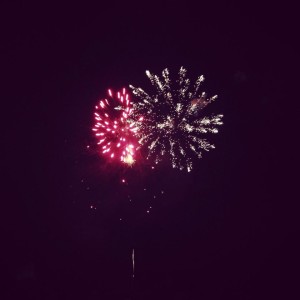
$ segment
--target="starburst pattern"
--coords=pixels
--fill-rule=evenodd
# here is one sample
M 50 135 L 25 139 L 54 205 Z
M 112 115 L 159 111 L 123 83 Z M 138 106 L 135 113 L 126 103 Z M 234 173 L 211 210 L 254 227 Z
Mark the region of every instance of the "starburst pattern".
M 221 120 L 223 115 L 202 116 L 201 112 L 206 106 L 217 98 L 217 95 L 208 98 L 205 92 L 199 92 L 200 85 L 204 80 L 204 75 L 199 76 L 192 87 L 190 80 L 186 76 L 186 70 L 182 66 L 179 71 L 179 76 L 175 88 L 170 78 L 168 69 L 164 69 L 162 73 L 162 79 L 148 71 L 145 72 L 155 89 L 154 93 L 148 94 L 141 88 L 137 88 L 131 85 L 130 86 L 134 94 L 140 101 L 134 104 L 134 109 L 132 117 L 136 122 L 140 129 L 136 134 L 139 138 L 139 143 L 147 148 L 148 158 L 153 157 L 156 163 L 162 160 L 163 156 L 168 156 L 172 164 L 173 168 L 185 169 L 189 172 L 192 168 L 193 164 L 193 157 L 201 158 L 203 150 L 208 151 L 216 147 L 204 138 L 205 134 L 210 133 L 214 134 L 218 132 L 217 126 L 223 124 Z M 138 116 L 145 115 L 144 122 L 139 122 Z
M 136 122 L 129 118 L 132 113 L 132 104 L 124 88 L 121 92 L 117 92 L 115 96 L 110 88 L 108 91 L 108 98 L 99 101 L 99 104 L 95 106 L 96 111 L 94 112 L 95 120 L 95 124 L 92 130 L 94 131 L 96 136 L 98 139 L 98 144 L 100 148 L 100 153 L 107 156 L 112 160 L 116 159 L 131 166 L 135 161 L 134 154 L 135 156 L 137 142 L 135 136 L 139 128 L 136 124 Z M 139 118 L 138 122 L 141 123 L 142 118 Z

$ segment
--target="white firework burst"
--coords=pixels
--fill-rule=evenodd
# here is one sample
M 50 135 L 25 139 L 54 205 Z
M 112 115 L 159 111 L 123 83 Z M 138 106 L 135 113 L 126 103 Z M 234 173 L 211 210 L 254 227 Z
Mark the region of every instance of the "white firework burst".
M 133 116 L 138 124 L 138 119 L 142 114 L 144 117 L 143 122 L 139 123 L 140 129 L 138 134 L 139 138 L 139 143 L 143 146 L 147 147 L 148 153 L 148 158 L 153 157 L 157 164 L 164 156 L 168 156 L 173 167 L 181 170 L 185 169 L 189 172 L 192 168 L 193 164 L 193 157 L 201 158 L 203 150 L 208 151 L 216 147 L 204 138 L 205 134 L 210 133 L 214 134 L 218 132 L 217 126 L 222 125 L 222 114 L 207 116 L 201 116 L 200 112 L 210 103 L 216 99 L 217 95 L 208 98 L 205 92 L 199 92 L 199 88 L 204 79 L 203 75 L 199 76 L 192 87 L 190 81 L 186 76 L 186 69 L 181 67 L 179 71 L 179 77 L 174 88 L 170 79 L 168 69 L 164 69 L 162 73 L 162 79 L 146 70 L 146 73 L 156 91 L 152 95 L 146 93 L 143 89 L 130 86 L 134 94 L 140 101 L 134 104 Z

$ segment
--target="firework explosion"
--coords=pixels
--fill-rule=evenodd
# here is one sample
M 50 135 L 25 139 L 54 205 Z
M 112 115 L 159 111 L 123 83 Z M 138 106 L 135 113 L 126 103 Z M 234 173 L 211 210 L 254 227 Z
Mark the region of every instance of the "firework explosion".
M 97 144 L 100 146 L 100 153 L 107 156 L 112 160 L 116 159 L 131 166 L 135 161 L 134 157 L 136 150 L 136 142 L 135 135 L 139 129 L 135 122 L 128 117 L 132 114 L 132 104 L 124 88 L 121 92 L 117 92 L 115 97 L 110 89 L 108 91 L 108 99 L 100 100 L 99 104 L 95 107 L 96 111 L 94 113 L 96 122 L 92 130 L 94 131 L 96 136 L 99 140 Z M 143 118 L 138 118 L 138 121 L 140 125 Z
M 199 76 L 191 88 L 190 80 L 186 76 L 186 70 L 182 66 L 179 71 L 179 77 L 175 88 L 170 80 L 168 68 L 162 71 L 163 80 L 146 70 L 146 74 L 150 80 L 152 85 L 155 89 L 154 93 L 150 95 L 142 89 L 129 85 L 133 93 L 140 101 L 134 105 L 134 110 L 132 116 L 140 130 L 135 132 L 139 139 L 139 143 L 147 148 L 148 153 L 148 157 L 154 157 L 155 162 L 158 163 L 164 155 L 170 154 L 170 160 L 173 168 L 185 169 L 189 172 L 193 167 L 192 157 L 202 158 L 202 150 L 208 151 L 216 147 L 207 141 L 203 136 L 208 133 L 218 133 L 217 126 L 223 124 L 221 120 L 223 116 L 221 114 L 210 116 L 200 116 L 200 112 L 210 103 L 216 99 L 218 95 L 208 98 L 205 92 L 199 92 L 199 88 L 204 79 L 203 75 Z M 143 122 L 139 122 L 138 117 L 140 115 L 146 116 Z

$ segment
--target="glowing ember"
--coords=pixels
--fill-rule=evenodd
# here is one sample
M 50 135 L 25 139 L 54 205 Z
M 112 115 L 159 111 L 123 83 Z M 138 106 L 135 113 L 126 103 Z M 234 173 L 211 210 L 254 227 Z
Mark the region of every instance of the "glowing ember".
M 112 90 L 108 89 L 108 99 L 103 99 L 99 101 L 99 105 L 95 106 L 96 111 L 94 112 L 95 118 L 95 124 L 92 130 L 95 132 L 95 135 L 98 139 L 98 144 L 100 148 L 100 153 L 106 156 L 112 160 L 118 160 L 131 166 L 135 161 L 134 157 L 136 150 L 136 140 L 135 136 L 139 128 L 138 128 L 137 123 L 141 123 L 142 118 L 135 122 L 129 118 L 132 112 L 132 104 L 129 99 L 129 96 L 124 88 L 121 92 L 117 92 L 115 97 Z

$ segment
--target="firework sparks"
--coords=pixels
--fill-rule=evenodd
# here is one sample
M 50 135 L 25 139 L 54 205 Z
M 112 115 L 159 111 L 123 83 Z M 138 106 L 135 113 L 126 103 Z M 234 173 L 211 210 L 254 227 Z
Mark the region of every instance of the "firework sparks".
M 95 106 L 95 110 L 94 114 L 95 118 L 95 124 L 92 130 L 95 132 L 95 135 L 98 139 L 98 144 L 100 148 L 100 153 L 107 156 L 112 160 L 116 159 L 128 165 L 132 165 L 135 161 L 136 143 L 135 135 L 139 128 L 136 123 L 128 117 L 132 114 L 132 103 L 124 88 L 122 92 L 118 92 L 114 95 L 113 91 L 109 89 L 108 92 L 108 98 L 99 101 L 99 104 Z M 142 119 L 141 117 L 137 122 L 141 123 Z
M 169 156 L 173 168 L 185 169 L 190 172 L 193 165 L 192 161 L 193 157 L 201 158 L 203 150 L 208 151 L 216 147 L 204 138 L 205 133 L 218 133 L 217 126 L 223 124 L 221 120 L 224 115 L 201 116 L 200 111 L 217 98 L 217 95 L 208 98 L 205 92 L 199 92 L 199 88 L 204 79 L 203 75 L 199 76 L 192 88 L 190 80 L 186 76 L 186 70 L 182 66 L 179 71 L 179 77 L 177 81 L 177 86 L 174 88 L 169 76 L 168 68 L 162 71 L 163 80 L 146 70 L 146 74 L 150 80 L 152 85 L 155 89 L 154 93 L 150 95 L 142 89 L 129 85 L 133 93 L 140 101 L 134 105 L 134 110 L 133 117 L 137 122 L 141 129 L 136 133 L 139 138 L 139 143 L 143 146 L 147 147 L 148 157 L 154 157 L 155 162 L 158 163 L 164 155 Z M 141 124 L 138 120 L 138 115 L 143 115 L 147 116 Z

